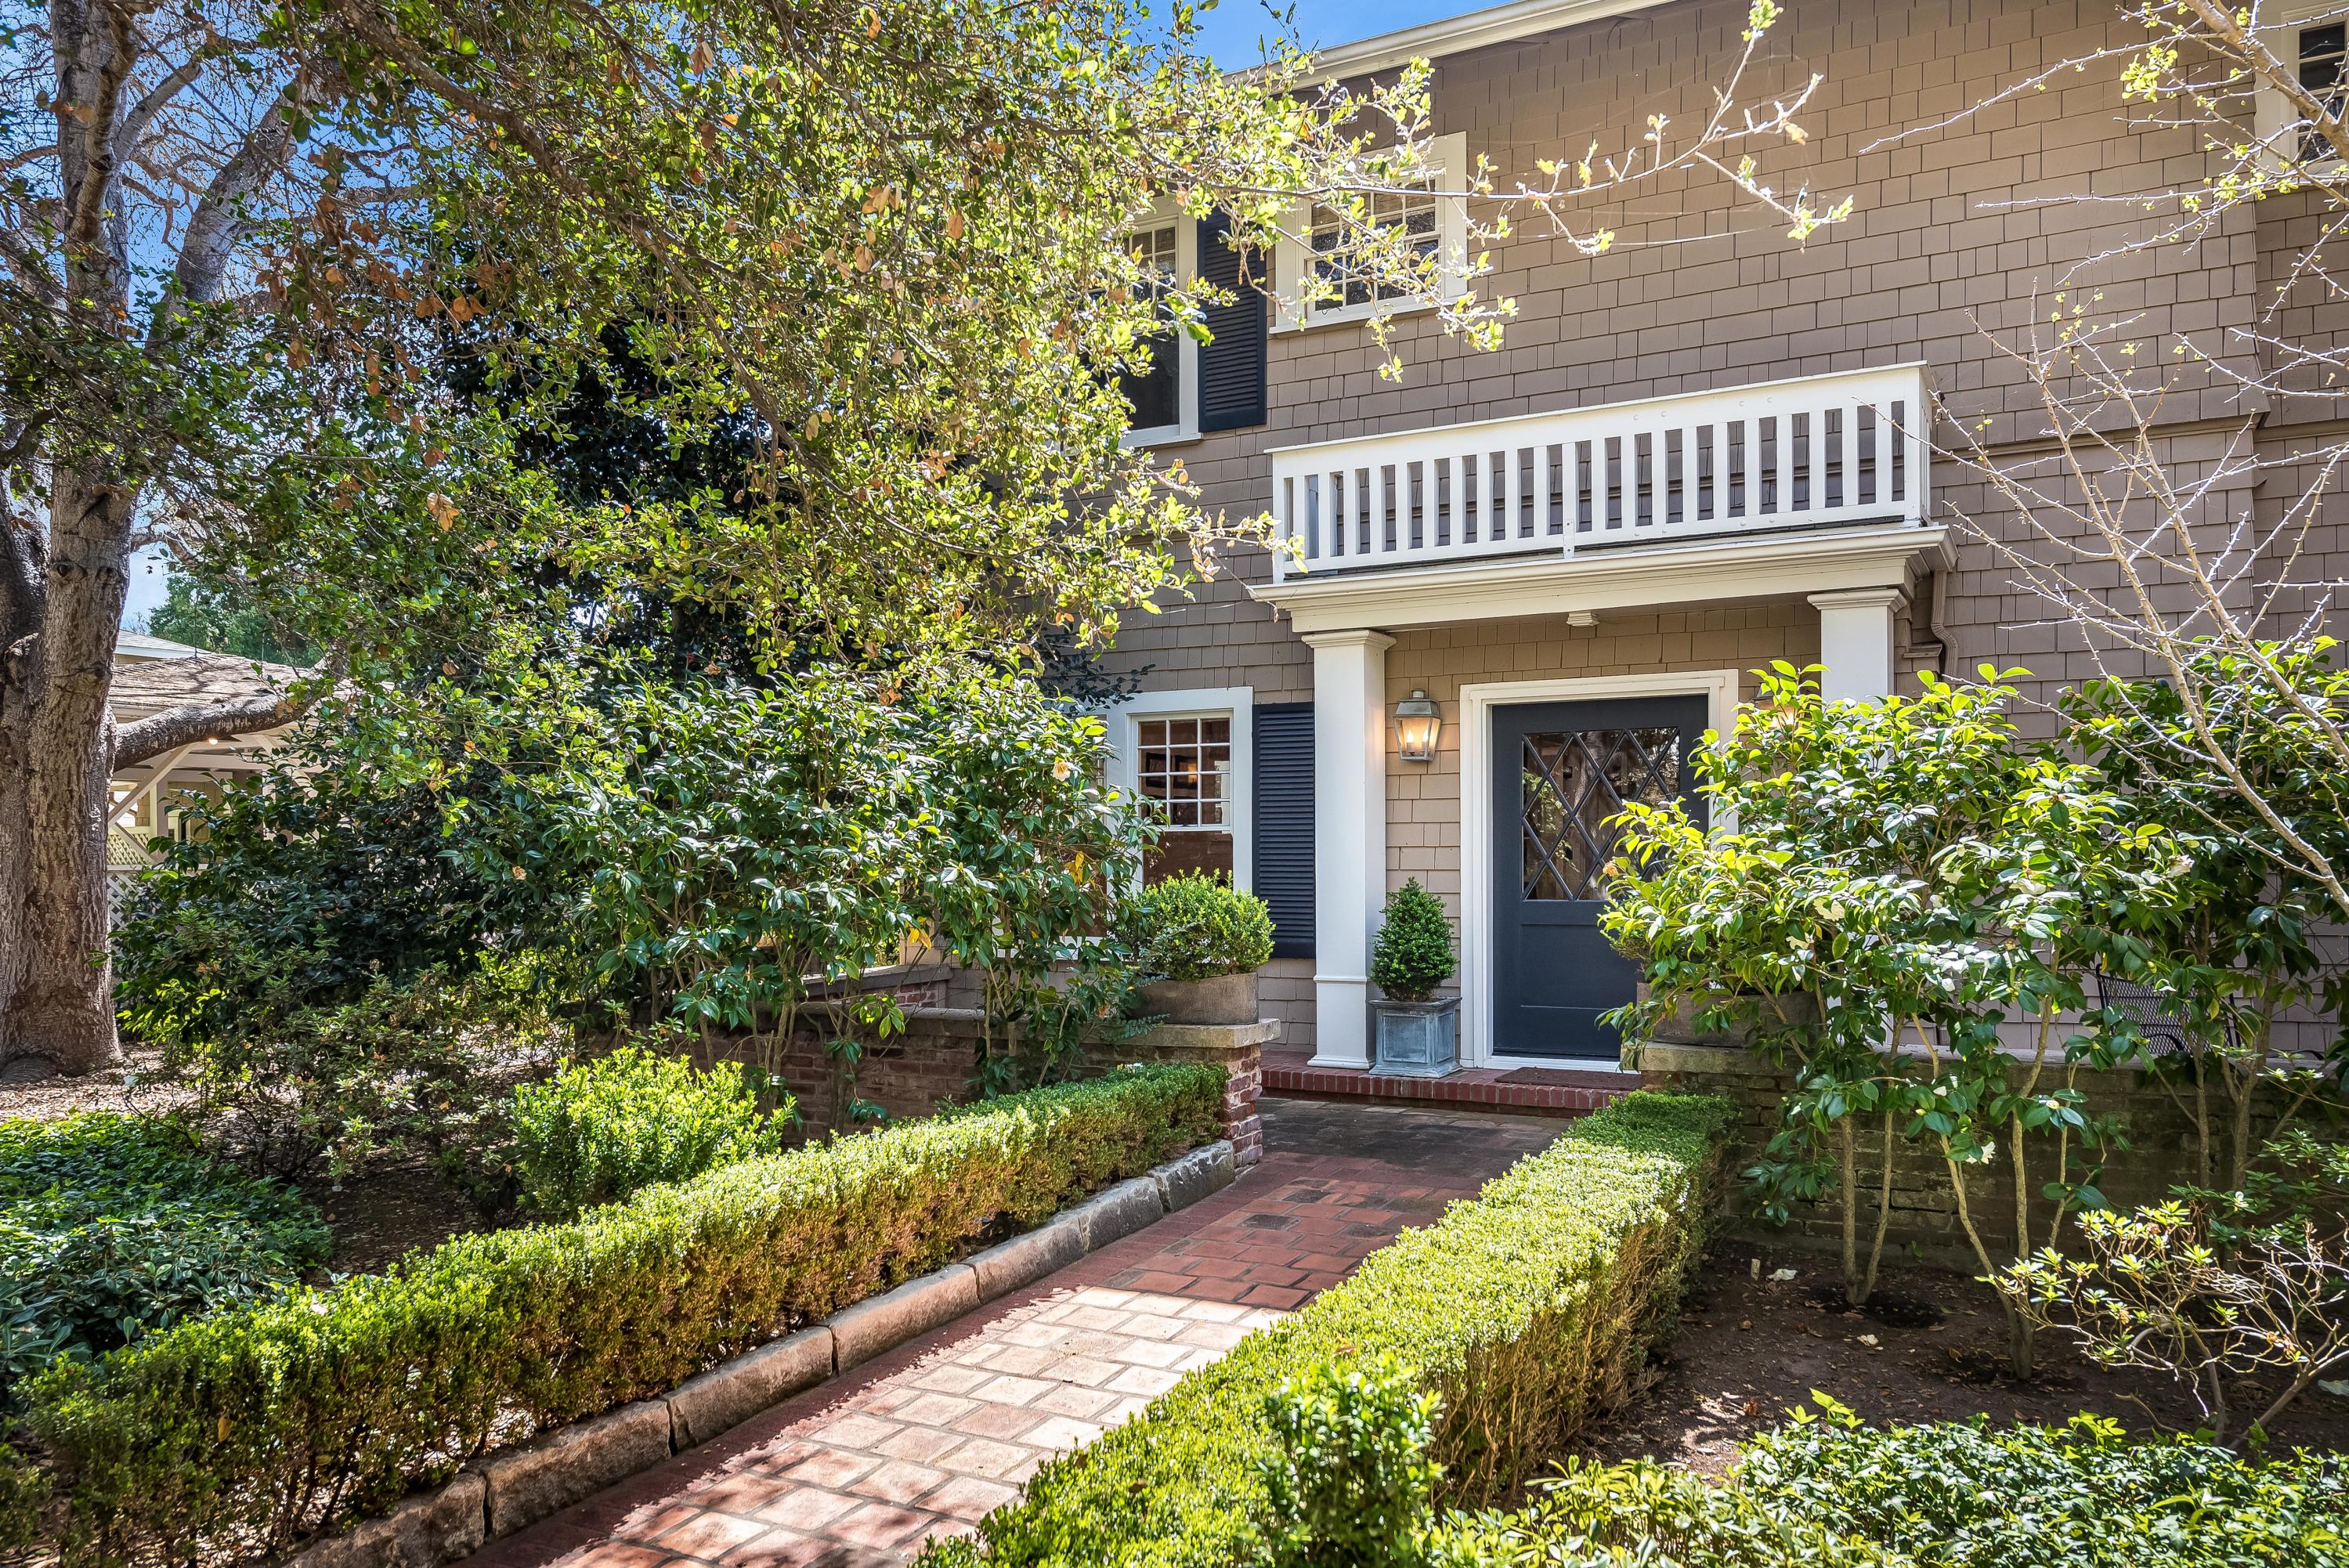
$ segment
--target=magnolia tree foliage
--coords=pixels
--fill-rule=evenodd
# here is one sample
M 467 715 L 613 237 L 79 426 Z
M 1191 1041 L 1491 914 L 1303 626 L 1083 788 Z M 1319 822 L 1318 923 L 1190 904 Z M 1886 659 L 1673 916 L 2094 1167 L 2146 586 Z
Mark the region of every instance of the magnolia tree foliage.
M 924 952 L 983 974 L 1002 1013 L 1035 1006 L 1047 974 L 1080 934 L 1106 925 L 1112 888 L 1137 876 L 1147 829 L 1138 812 L 1099 781 L 1104 733 L 1099 720 L 1070 714 L 1022 679 L 919 677 L 902 683 L 822 669 L 761 686 L 644 687 L 618 702 L 612 744 L 532 792 L 536 828 L 503 876 L 553 875 L 580 887 L 578 936 L 600 979 L 647 996 L 664 1012 L 698 1026 L 764 1036 L 779 1058 L 809 987 Z M 877 996 L 866 1025 L 887 1033 L 896 1021 L 895 1004 Z
M 2091 1119 L 2074 1084 L 2077 1068 L 2106 1057 L 2101 1032 L 2065 1024 L 2085 1007 L 2082 981 L 2114 937 L 2168 903 L 2183 855 L 2159 827 L 2138 822 L 2092 767 L 2017 741 L 2009 678 L 1987 667 L 1979 685 L 1926 677 L 1920 695 L 1867 703 L 1825 701 L 1807 674 L 1783 663 L 1764 673 L 1762 696 L 1696 764 L 1717 830 L 1708 834 L 1681 803 L 1628 810 L 1622 874 L 1602 921 L 1612 941 L 1645 964 L 1651 995 L 1626 1013 L 1634 1037 L 1673 1007 L 1692 1007 L 1702 1027 L 1736 1024 L 1796 1071 L 1781 1129 L 1754 1175 L 1771 1207 L 1816 1195 L 1839 1176 L 1847 1289 L 1857 1303 L 1871 1291 L 1889 1218 L 1891 1164 L 1901 1144 L 1917 1145 L 1946 1168 L 1962 1228 L 1986 1274 L 1997 1269 L 1981 1222 L 1984 1202 L 2010 1202 L 2022 1254 L 2032 1251 L 2033 1199 L 2054 1201 L 2053 1233 L 2075 1202 L 2096 1203 L 2096 1156 L 2114 1130 Z M 1864 1136 L 1883 1170 L 1871 1241 L 1860 1243 L 1857 1145 Z M 2030 1320 L 2010 1312 L 2013 1356 L 2023 1369 L 2031 1359 Z
M 574 625 L 646 595 L 740 617 L 762 671 L 819 659 L 882 664 L 1031 648 L 1047 626 L 1085 646 L 1259 530 L 1197 509 L 1183 477 L 1120 445 L 1127 412 L 1111 372 L 1139 367 L 1165 321 L 1201 333 L 1202 288 L 1149 288 L 1125 232 L 1154 197 L 1232 214 L 1234 242 L 1258 252 L 1317 202 L 1340 229 L 1337 269 L 1489 344 L 1507 303 L 1444 287 L 1444 272 L 1479 273 L 1476 237 L 1521 214 L 1604 250 L 1605 222 L 1575 215 L 1665 175 L 1712 172 L 1798 238 L 1849 210 L 1775 184 L 1761 161 L 1800 140 L 1807 86 L 1764 97 L 1744 77 L 1776 12 L 1764 0 L 1702 121 L 1602 131 L 1582 156 L 1543 157 L 1516 185 L 1481 166 L 1460 191 L 1516 203 L 1473 222 L 1469 255 L 1430 257 L 1374 221 L 1373 195 L 1423 181 L 1428 143 L 1423 68 L 1357 93 L 1318 85 L 1293 54 L 1244 77 L 1138 37 L 1126 0 L 1010 7 L 958 0 L 61 0 L 0 30 L 0 1052 L 86 1070 L 111 1054 L 102 873 L 108 776 L 208 736 L 249 734 L 419 670 L 505 666 L 525 691 L 542 676 L 525 624 L 549 613 Z M 155 544 L 323 656 L 312 678 L 285 694 L 112 725 L 105 697 L 131 553 Z M 523 433 L 619 355 L 629 404 L 682 446 L 730 431 L 750 458 L 717 491 L 578 507 L 511 455 Z M 367 717 L 388 778 L 444 772 L 452 744 Z M 451 393 L 440 368 L 454 355 L 506 394 L 495 410 Z

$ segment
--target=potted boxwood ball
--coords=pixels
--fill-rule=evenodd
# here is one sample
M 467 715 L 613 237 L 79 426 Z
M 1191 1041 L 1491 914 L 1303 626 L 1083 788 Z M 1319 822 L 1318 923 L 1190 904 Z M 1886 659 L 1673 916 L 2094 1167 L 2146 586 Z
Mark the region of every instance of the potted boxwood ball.
M 1389 896 L 1370 975 L 1383 995 L 1374 1005 L 1376 1055 L 1374 1071 L 1434 1077 L 1453 1070 L 1458 1064 L 1457 996 L 1436 998 L 1434 990 L 1454 973 L 1456 963 L 1451 928 L 1440 901 L 1414 878 Z
M 1171 878 L 1145 889 L 1126 902 L 1123 914 L 1143 972 L 1157 976 L 1143 986 L 1143 1011 L 1177 1024 L 1239 1025 L 1258 1021 L 1257 971 L 1270 958 L 1274 928 L 1267 903 L 1209 873 L 1191 872 Z

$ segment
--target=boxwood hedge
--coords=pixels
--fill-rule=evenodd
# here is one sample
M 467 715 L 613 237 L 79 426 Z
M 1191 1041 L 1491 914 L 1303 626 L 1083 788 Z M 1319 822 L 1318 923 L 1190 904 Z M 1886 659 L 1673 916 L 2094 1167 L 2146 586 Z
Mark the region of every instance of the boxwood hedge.
M 688 1182 L 653 1187 L 571 1222 L 461 1237 L 389 1271 L 195 1320 L 88 1366 L 56 1368 L 35 1387 L 28 1425 L 48 1451 L 68 1562 L 191 1561 L 281 1549 L 316 1529 L 383 1510 L 412 1488 L 436 1482 L 482 1450 L 662 1391 L 720 1360 L 946 1262 L 1004 1222 L 1030 1228 L 1077 1196 L 1216 1135 L 1225 1078 L 1216 1068 L 1157 1065 L 985 1102 L 951 1114 L 721 1168 Z
M 979 1531 L 987 1563 L 1030 1568 L 1221 1568 L 1252 1560 L 1267 1501 L 1262 1475 L 1278 1446 L 1265 1408 L 1265 1394 L 1319 1362 L 1391 1354 L 1442 1400 L 1431 1451 L 1442 1467 L 1444 1501 L 1475 1505 L 1520 1485 L 1590 1416 L 1622 1400 L 1644 1349 L 1670 1322 L 1700 1238 L 1717 1162 L 1716 1136 L 1731 1108 L 1715 1099 L 1640 1092 L 1572 1125 L 1551 1149 L 1521 1162 L 1430 1228 L 1407 1233 L 1366 1261 L 1354 1276 L 1277 1327 L 1249 1336 L 1216 1365 L 1192 1373 L 1140 1416 L 1039 1471 L 1021 1500 L 988 1517 Z M 931 1568 L 977 1561 L 983 1548 L 960 1541 L 932 1548 Z

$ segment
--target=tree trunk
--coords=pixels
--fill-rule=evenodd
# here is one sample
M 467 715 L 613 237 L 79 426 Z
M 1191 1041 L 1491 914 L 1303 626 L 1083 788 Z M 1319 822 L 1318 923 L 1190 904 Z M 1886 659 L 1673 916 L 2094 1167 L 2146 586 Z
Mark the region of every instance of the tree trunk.
M 16 1077 L 43 1068 L 78 1076 L 119 1060 L 110 996 L 106 855 L 113 730 L 107 705 L 112 665 L 127 588 L 128 541 L 135 499 L 129 488 L 89 474 L 62 469 L 53 475 L 47 589 L 40 624 L 26 650 L 0 673 L 0 1069 Z

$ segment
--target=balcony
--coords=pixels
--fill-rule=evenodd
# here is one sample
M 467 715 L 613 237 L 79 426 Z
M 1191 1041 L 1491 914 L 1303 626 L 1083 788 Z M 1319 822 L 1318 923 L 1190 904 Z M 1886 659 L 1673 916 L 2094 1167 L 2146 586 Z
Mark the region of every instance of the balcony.
M 1831 529 L 1925 529 L 1928 521 L 1928 404 L 1922 366 L 1905 366 L 1273 449 L 1273 513 L 1280 538 L 1295 542 L 1296 561 L 1276 552 L 1273 593 L 1301 579 L 1405 567 L 1468 567 L 1532 558 L 1555 562 L 1645 546 Z

